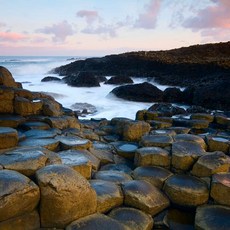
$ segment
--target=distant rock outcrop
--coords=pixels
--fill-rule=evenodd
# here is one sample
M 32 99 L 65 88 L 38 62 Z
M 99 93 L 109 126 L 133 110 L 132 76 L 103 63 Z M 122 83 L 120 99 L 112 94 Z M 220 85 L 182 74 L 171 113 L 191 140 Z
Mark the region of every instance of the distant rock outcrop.
M 49 76 L 45 77 L 40 81 L 43 82 L 51 82 L 49 81 L 61 82 L 61 79 L 57 77 Z
M 104 83 L 106 84 L 110 84 L 117 85 L 128 84 L 133 83 L 133 81 L 130 77 L 124 76 L 116 76 L 112 77 Z

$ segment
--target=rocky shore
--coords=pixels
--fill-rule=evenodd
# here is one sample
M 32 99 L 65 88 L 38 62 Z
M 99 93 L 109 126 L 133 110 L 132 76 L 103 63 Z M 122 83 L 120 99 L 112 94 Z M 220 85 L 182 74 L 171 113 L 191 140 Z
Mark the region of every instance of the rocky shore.
M 218 112 L 211 113 L 198 107 L 192 107 L 189 114 L 170 104 L 161 103 L 152 105 L 148 110 L 137 111 L 135 120 L 124 118 L 80 120 L 76 117 L 74 111 L 65 108 L 51 97 L 43 93 L 29 91 L 22 88 L 21 84 L 16 82 L 10 72 L 5 67 L 0 67 L 0 223 L 0 230 L 17 229 L 35 230 L 40 229 L 86 229 L 107 230 L 128 229 L 136 230 L 167 229 L 228 229 L 230 225 L 230 113 Z

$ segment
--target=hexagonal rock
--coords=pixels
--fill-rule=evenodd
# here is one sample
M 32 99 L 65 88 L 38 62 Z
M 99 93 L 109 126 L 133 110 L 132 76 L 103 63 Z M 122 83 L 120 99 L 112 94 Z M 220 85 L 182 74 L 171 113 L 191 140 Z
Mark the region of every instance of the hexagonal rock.
M 69 124 L 68 120 L 63 117 L 48 117 L 45 119 L 45 123 L 46 122 L 51 126 L 49 127 L 56 128 L 62 130 L 68 128 L 69 128 Z
M 158 130 L 153 130 L 149 133 L 152 135 L 164 135 L 175 136 L 176 134 L 177 133 L 173 130 L 163 129 L 156 129 Z
M 161 121 L 157 121 L 153 120 L 155 121 L 149 121 L 149 123 L 153 129 L 161 129 L 168 128 L 172 126 L 172 123 Z
M 75 150 L 84 150 L 88 149 L 93 146 L 92 145 L 91 141 L 90 141 L 87 139 L 83 139 L 78 137 L 68 136 L 59 136 L 55 138 L 56 140 L 60 141 L 60 146 L 62 150 L 72 149 Z
M 35 130 L 33 129 L 40 130 L 49 130 L 50 128 L 50 127 L 47 123 L 39 121 L 26 121 L 28 122 L 23 122 L 25 123 L 21 124 L 20 128 L 24 130 Z
M 12 128 L 4 127 L 0 127 L 0 149 L 4 149 L 13 147 L 17 146 L 18 142 L 18 134 L 17 130 L 16 130 Z
M 208 177 L 216 173 L 223 172 L 228 172 L 230 168 L 230 157 L 229 157 L 222 152 L 217 152 L 219 151 L 211 153 L 204 154 L 206 155 L 200 157 L 196 163 L 194 165 L 191 173 L 195 176 L 200 177 Z
M 0 127 L 6 127 L 17 128 L 21 123 L 25 122 L 25 118 L 21 116 L 15 115 L 0 115 Z
M 136 150 L 134 161 L 134 164 L 137 166 L 145 166 L 149 165 L 150 166 L 154 166 L 169 167 L 170 165 L 170 161 L 171 157 L 168 151 L 163 149 L 159 147 L 144 147 Z
M 0 170 L 0 221 L 4 221 L 11 218 L 33 211 L 37 206 L 39 201 L 40 195 L 39 187 L 27 177 L 15 171 L 7 170 Z
M 204 150 L 207 150 L 207 146 L 203 138 L 199 136 L 190 134 L 179 134 L 175 136 L 174 139 L 177 142 L 183 141 L 196 143 L 200 145 Z
M 40 219 L 39 215 L 37 211 L 33 211 L 33 212 L 28 213 L 12 218 L 5 221 L 0 222 L 0 229 L 5 230 L 17 229 L 34 230 L 40 229 Z
M 210 114 L 202 113 L 195 113 L 190 115 L 192 116 L 190 117 L 191 119 L 200 120 L 207 120 L 209 122 L 213 122 L 214 118 L 214 116 Z
M 172 144 L 172 167 L 177 170 L 182 171 L 186 171 L 192 168 L 193 164 L 195 163 L 197 159 L 205 153 L 205 151 L 199 144 L 191 142 L 187 142 L 181 141 L 183 142 L 176 142 Z
M 225 230 L 229 229 L 230 223 L 230 208 L 228 207 L 223 206 L 219 205 L 204 205 L 199 207 L 198 207 L 196 211 L 195 222 L 195 229 L 204 230 Z
M 41 226 L 48 228 L 63 228 L 70 223 L 75 220 L 93 213 L 96 212 L 97 199 L 96 198 L 96 193 L 91 187 L 88 181 L 82 176 L 74 170 L 67 166 L 61 165 L 52 165 L 44 167 L 36 172 L 36 177 L 41 191 L 40 210 Z
M 119 184 L 125 181 L 133 180 L 131 179 L 133 178 L 129 175 L 123 172 L 116 171 L 112 170 L 107 170 L 105 171 L 99 171 L 95 173 L 93 177 L 94 179 L 98 179 L 106 181 L 114 182 Z
M 138 148 L 138 145 L 135 143 L 128 142 L 124 142 L 120 141 L 121 142 L 113 142 L 111 143 L 114 147 L 116 151 L 116 152 L 118 155 L 128 159 L 133 159 L 135 154 L 135 152 Z
M 167 129 L 169 130 L 177 132 L 175 133 L 178 134 L 188 134 L 191 129 L 187 127 L 171 127 Z
M 118 163 L 114 164 L 114 163 L 112 164 L 108 164 L 104 165 L 99 169 L 102 171 L 110 170 L 122 172 L 129 174 L 131 174 L 132 170 L 129 166 L 126 165 L 128 164 L 122 163 Z
M 141 210 L 153 216 L 160 212 L 169 206 L 170 203 L 167 197 L 157 188 L 148 182 L 140 180 L 132 180 L 134 181 L 130 181 L 122 183 L 122 187 L 124 196 L 124 204 Z
M 26 176 L 32 176 L 39 169 L 45 166 L 48 159 L 48 158 L 42 151 L 38 149 L 24 148 L 16 148 L 16 149 L 8 151 L 7 151 L 3 154 L 0 155 L 0 165 L 2 165 L 4 169 L 14 170 L 25 175 Z
M 97 213 L 97 214 L 90 215 L 75 221 L 68 225 L 65 229 L 68 230 L 111 230 L 133 230 L 127 226 L 120 223 L 114 219 L 107 216 L 106 215 Z
M 221 151 L 225 153 L 228 153 L 230 146 L 230 141 L 229 139 L 217 136 L 212 136 L 214 137 L 209 137 L 207 138 L 208 146 L 208 150 L 211 152 L 217 151 Z
M 151 215 L 145 213 L 137 209 L 125 207 L 120 207 L 122 208 L 117 208 L 113 210 L 109 213 L 109 217 L 110 217 L 118 221 L 118 222 L 128 226 L 133 230 L 151 230 L 153 226 L 153 220 L 151 216 Z
M 0 113 L 3 114 L 12 114 L 14 111 L 13 101 L 14 99 L 14 90 L 11 88 L 7 88 L 0 86 L 0 102 L 1 100 L 0 107 Z
M 208 201 L 209 195 L 209 191 L 206 183 L 199 179 L 195 177 L 186 175 L 174 175 L 167 179 L 166 181 L 163 189 L 171 201 L 173 203 L 180 206 L 187 207 L 195 207 L 204 204 Z
M 54 130 L 45 130 L 35 129 L 31 129 L 33 130 L 29 130 L 23 133 L 25 134 L 27 138 L 54 138 L 57 134 L 58 133 Z
M 96 191 L 97 195 L 97 212 L 101 213 L 105 213 L 114 208 L 115 207 L 117 207 L 123 204 L 123 194 L 120 187 L 116 183 L 100 180 L 91 180 L 90 183 L 93 189 Z
M 18 145 L 22 147 L 43 147 L 51 151 L 56 151 L 58 149 L 59 145 L 59 141 L 55 139 L 47 138 L 29 138 L 20 142 L 19 143 Z
M 142 167 L 138 167 L 133 171 L 132 175 L 135 180 L 144 180 L 150 183 L 160 189 L 162 188 L 164 183 L 169 177 L 173 175 L 170 171 L 161 167 L 149 166 L 140 166 Z
M 165 135 L 146 135 L 141 138 L 140 145 L 144 146 L 145 147 L 164 147 L 171 146 L 171 145 L 173 142 L 173 138 L 171 136 Z
M 92 148 L 89 149 L 89 150 L 92 155 L 93 155 L 97 158 L 98 158 L 101 164 L 102 165 L 106 165 L 110 163 L 113 163 L 114 162 L 113 158 L 113 154 L 112 151 L 106 150 L 99 150 Z
M 212 176 L 211 191 L 210 195 L 215 201 L 216 202 L 220 204 L 230 206 L 230 195 L 229 197 L 230 191 L 230 174 L 229 172 L 227 173 L 219 173 Z

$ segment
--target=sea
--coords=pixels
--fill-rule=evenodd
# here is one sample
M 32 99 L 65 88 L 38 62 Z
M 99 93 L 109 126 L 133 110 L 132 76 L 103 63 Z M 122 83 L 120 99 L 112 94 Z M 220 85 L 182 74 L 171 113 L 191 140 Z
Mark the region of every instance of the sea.
M 96 112 L 88 115 L 81 119 L 101 118 L 105 118 L 109 120 L 115 117 L 123 117 L 135 119 L 136 111 L 149 108 L 153 103 L 134 102 L 121 99 L 110 93 L 113 88 L 117 87 L 117 86 L 100 83 L 101 87 L 72 87 L 67 85 L 67 84 L 55 82 L 40 82 L 44 77 L 51 76 L 62 78 L 56 74 L 48 73 L 56 67 L 62 66 L 77 60 L 83 60 L 88 57 L 82 57 L 78 56 L 74 57 L 62 56 L 0 56 L 0 66 L 4 66 L 10 71 L 17 82 L 21 82 L 24 89 L 37 92 L 42 92 L 50 94 L 65 107 L 72 109 L 75 103 L 87 103 L 96 107 Z M 134 83 L 141 83 L 148 80 L 144 78 L 133 78 Z M 150 82 L 162 90 L 168 87 L 166 86 L 159 85 L 154 82 Z M 108 79 L 112 76 L 106 76 Z

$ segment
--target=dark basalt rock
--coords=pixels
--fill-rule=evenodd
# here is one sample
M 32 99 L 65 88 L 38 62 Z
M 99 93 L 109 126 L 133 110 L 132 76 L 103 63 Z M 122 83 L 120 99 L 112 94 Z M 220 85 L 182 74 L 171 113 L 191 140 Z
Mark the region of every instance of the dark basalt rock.
M 166 102 L 174 103 L 177 102 L 183 102 L 183 93 L 179 88 L 175 88 L 175 87 L 173 88 L 168 88 L 164 90 L 163 101 Z
M 163 99 L 163 92 L 155 86 L 149 83 L 145 82 L 144 83 L 131 85 L 126 85 L 117 87 L 111 91 L 114 94 L 118 97 L 121 98 L 132 101 L 147 102 L 161 102 Z
M 49 76 L 45 77 L 40 81 L 43 82 L 51 82 L 49 81 L 61 82 L 61 79 L 57 77 Z
M 112 77 L 104 83 L 107 84 L 119 85 L 133 83 L 133 81 L 130 77 L 122 76 L 115 76 L 113 77 Z
M 78 87 L 100 87 L 99 81 L 97 77 L 93 74 L 89 72 L 80 72 L 75 76 L 70 76 L 63 78 L 64 82 L 66 82 L 68 85 Z

